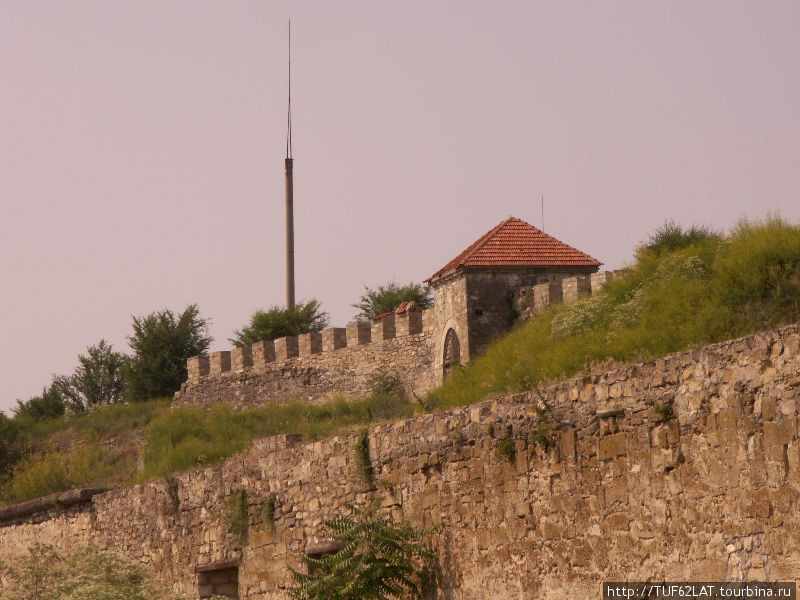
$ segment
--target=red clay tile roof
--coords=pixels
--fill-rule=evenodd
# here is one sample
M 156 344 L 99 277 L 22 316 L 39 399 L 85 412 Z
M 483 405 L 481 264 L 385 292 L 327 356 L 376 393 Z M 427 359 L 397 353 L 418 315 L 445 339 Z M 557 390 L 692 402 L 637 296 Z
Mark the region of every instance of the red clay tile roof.
M 590 256 L 564 243 L 521 220 L 510 216 L 485 234 L 427 280 L 429 282 L 460 267 L 483 266 L 529 266 L 540 267 L 563 266 L 576 266 L 597 267 L 603 264 Z

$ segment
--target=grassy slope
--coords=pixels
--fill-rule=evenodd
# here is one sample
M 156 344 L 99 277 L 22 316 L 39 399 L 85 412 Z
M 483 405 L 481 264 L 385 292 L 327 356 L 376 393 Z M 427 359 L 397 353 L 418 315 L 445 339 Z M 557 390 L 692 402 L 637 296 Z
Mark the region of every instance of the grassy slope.
M 434 393 L 435 405 L 442 408 L 471 403 L 488 395 L 527 390 L 541 382 L 573 375 L 589 368 L 592 364 L 610 361 L 638 361 L 800 320 L 800 230 L 778 219 L 770 219 L 762 223 L 742 223 L 726 237 L 691 232 L 678 235 L 655 235 L 651 248 L 643 247 L 637 253 L 636 262 L 624 276 L 613 281 L 600 293 L 570 305 L 555 307 L 494 343 L 485 355 L 459 372 Z
M 637 361 L 800 320 L 800 230 L 774 218 L 758 224 L 741 224 L 725 239 L 702 231 L 679 232 L 663 230 L 652 239 L 651 248 L 641 248 L 628 274 L 610 283 L 602 293 L 570 305 L 554 307 L 493 344 L 485 355 L 464 368 L 428 398 L 437 410 L 473 402 L 490 395 L 524 390 L 546 381 L 577 374 L 595 363 L 610 361 Z M 408 416 L 414 411 L 409 403 L 383 388 L 368 398 L 352 402 L 340 399 L 318 407 L 295 403 L 236 412 L 226 407 L 168 409 L 166 401 L 103 408 L 85 416 L 27 424 L 24 428 L 26 443 L 33 452 L 19 463 L 10 481 L 3 486 L 3 499 L 12 503 L 72 487 L 88 485 L 115 485 L 139 481 L 213 463 L 248 448 L 252 438 L 279 433 L 300 433 L 311 440 L 379 421 Z M 136 469 L 137 446 L 144 442 L 144 469 Z

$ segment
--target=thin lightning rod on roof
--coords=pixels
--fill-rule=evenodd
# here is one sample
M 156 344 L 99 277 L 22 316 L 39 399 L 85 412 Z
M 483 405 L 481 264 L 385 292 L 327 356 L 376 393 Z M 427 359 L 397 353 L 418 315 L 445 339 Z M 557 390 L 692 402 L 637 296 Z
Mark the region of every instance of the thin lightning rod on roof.
M 541 200 L 541 226 L 543 233 L 544 231 L 544 200 L 543 195 L 542 193 Z
M 293 168 L 292 145 L 291 102 L 291 22 L 289 18 L 288 61 L 288 95 L 286 148 L 285 167 L 285 192 L 286 214 L 286 307 L 292 309 L 295 305 L 294 256 L 293 198 Z

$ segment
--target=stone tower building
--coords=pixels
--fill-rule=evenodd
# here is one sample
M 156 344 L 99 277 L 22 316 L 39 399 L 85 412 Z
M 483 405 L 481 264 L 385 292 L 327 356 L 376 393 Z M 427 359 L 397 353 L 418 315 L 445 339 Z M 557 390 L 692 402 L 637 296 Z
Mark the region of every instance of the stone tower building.
M 490 230 L 426 280 L 434 288 L 433 327 L 433 348 L 434 368 L 439 378 L 447 377 L 457 364 L 463 364 L 484 351 L 492 339 L 508 332 L 518 316 L 514 307 L 515 293 L 522 288 L 547 283 L 560 291 L 562 279 L 597 272 L 601 264 L 598 260 L 562 242 L 520 219 L 509 217 Z M 578 284 L 590 285 L 587 277 L 577 279 Z

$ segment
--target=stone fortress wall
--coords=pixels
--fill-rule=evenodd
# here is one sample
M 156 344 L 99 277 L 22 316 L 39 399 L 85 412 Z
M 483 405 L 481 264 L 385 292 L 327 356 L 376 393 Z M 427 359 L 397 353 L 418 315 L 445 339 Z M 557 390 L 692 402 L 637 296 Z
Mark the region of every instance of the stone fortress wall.
M 75 540 L 89 541 L 139 561 L 190 598 L 208 597 L 216 587 L 235 588 L 239 599 L 284 600 L 301 553 L 317 554 L 325 549 L 322 521 L 376 501 L 384 515 L 419 526 L 442 524 L 434 538 L 439 562 L 438 597 L 454 600 L 559 599 L 599 597 L 602 580 L 800 580 L 800 438 L 797 431 L 800 394 L 800 326 L 794 325 L 598 374 L 582 376 L 528 392 L 368 429 L 369 451 L 375 485 L 367 485 L 355 465 L 356 434 L 306 444 L 289 435 L 259 440 L 251 451 L 218 465 L 133 487 L 94 495 L 81 503 L 28 514 L 18 512 L 0 523 L 0 564 L 35 540 L 66 547 Z M 232 497 L 245 491 L 250 526 L 242 539 L 227 524 Z M 513 441 L 513 456 L 499 451 L 502 438 Z M 265 502 L 275 497 L 274 519 L 265 518 Z
M 239 408 L 290 400 L 321 402 L 335 395 L 357 398 L 370 394 L 372 380 L 379 372 L 397 376 L 408 392 L 420 395 L 441 383 L 441 331 L 448 327 L 448 313 L 457 313 L 444 298 L 438 297 L 433 309 L 388 315 L 370 323 L 351 323 L 345 328 L 330 328 L 321 332 L 281 338 L 227 351 L 212 352 L 209 356 L 196 356 L 187 361 L 188 379 L 175 395 L 175 403 L 199 405 L 224 404 Z M 574 301 L 600 289 L 615 273 L 609 271 L 568 277 L 562 275 L 546 283 L 512 289 L 513 314 L 520 320 L 542 313 L 551 304 Z M 505 333 L 511 325 L 507 322 L 505 328 L 494 326 L 497 336 Z M 466 290 L 458 289 L 454 295 L 459 299 L 467 296 Z M 465 318 L 462 327 L 465 333 L 469 325 Z M 442 314 L 442 307 L 450 308 Z
M 371 389 L 371 380 L 380 373 L 398 376 L 408 392 L 423 393 L 435 385 L 430 367 L 432 357 L 430 311 L 412 311 L 399 314 L 393 314 L 371 323 L 353 323 L 344 328 L 330 328 L 320 332 L 256 343 L 251 346 L 190 358 L 187 362 L 188 380 L 175 395 L 175 403 L 201 405 L 224 404 L 239 408 L 292 400 L 320 402 L 338 394 L 353 398 L 368 395 Z

